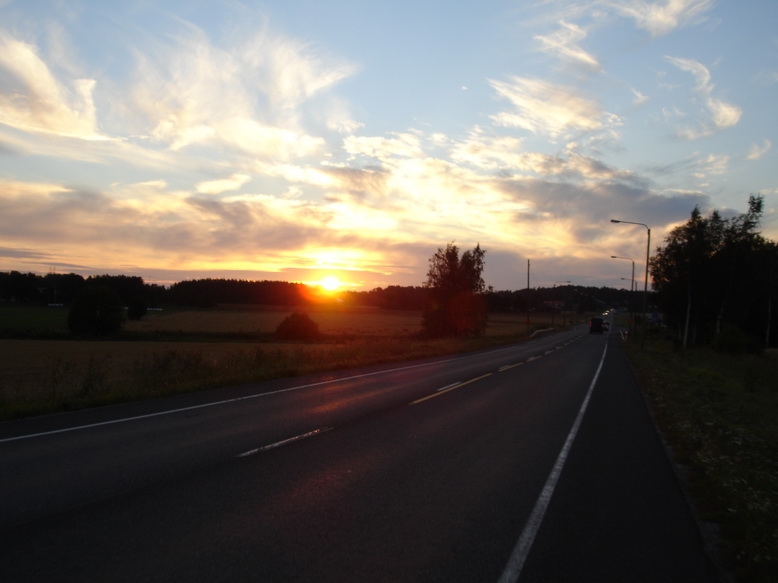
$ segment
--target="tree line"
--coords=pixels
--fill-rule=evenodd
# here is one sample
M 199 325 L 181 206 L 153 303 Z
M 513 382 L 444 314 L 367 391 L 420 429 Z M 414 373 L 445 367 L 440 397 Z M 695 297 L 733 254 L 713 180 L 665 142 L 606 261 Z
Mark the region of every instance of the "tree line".
M 105 275 L 84 277 L 78 274 L 43 274 L 12 272 L 0 272 L 0 304 L 61 304 L 69 307 L 85 287 L 107 286 L 115 290 L 125 307 L 138 297 L 149 307 L 175 306 L 209 308 L 224 304 L 235 304 L 304 307 L 315 302 L 313 287 L 300 283 L 222 279 L 207 279 L 187 280 L 167 286 L 145 283 L 141 276 Z M 542 287 L 527 289 L 496 291 L 488 287 L 480 293 L 489 312 L 512 312 L 565 310 L 570 311 L 595 311 L 606 307 L 629 306 L 631 294 L 628 290 L 605 287 L 565 285 L 553 288 Z M 389 285 L 364 291 L 347 290 L 337 294 L 338 301 L 344 305 L 365 306 L 386 309 L 422 310 L 426 307 L 431 290 L 426 285 L 412 286 Z
M 136 298 L 141 298 L 150 305 L 166 303 L 168 290 L 162 285 L 145 283 L 141 277 L 121 275 L 103 275 L 84 277 L 75 273 L 62 274 L 54 272 L 44 275 L 12 271 L 8 272 L 0 272 L 0 301 L 5 303 L 28 304 L 70 305 L 86 287 L 111 287 L 119 296 L 122 302 L 127 305 Z

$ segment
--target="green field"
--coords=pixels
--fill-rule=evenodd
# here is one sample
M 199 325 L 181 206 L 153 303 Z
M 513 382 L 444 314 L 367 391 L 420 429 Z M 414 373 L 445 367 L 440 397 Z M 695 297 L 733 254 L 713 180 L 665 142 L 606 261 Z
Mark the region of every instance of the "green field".
M 19 307 L 7 306 L 0 306 L 0 335 L 28 335 L 33 336 L 43 334 L 59 334 L 63 335 L 67 333 L 67 317 L 68 313 L 65 308 L 55 308 L 32 306 Z

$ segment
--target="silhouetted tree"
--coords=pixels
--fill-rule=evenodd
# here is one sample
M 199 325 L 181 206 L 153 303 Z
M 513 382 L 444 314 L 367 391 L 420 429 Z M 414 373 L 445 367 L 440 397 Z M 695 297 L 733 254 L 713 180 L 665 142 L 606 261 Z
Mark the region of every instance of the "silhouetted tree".
M 88 286 L 83 289 L 71 306 L 68 315 L 68 327 L 73 334 L 102 336 L 117 333 L 121 328 L 123 317 L 122 306 L 118 295 L 114 289 L 106 286 Z
M 672 230 L 650 261 L 650 266 L 654 289 L 658 292 L 658 299 L 669 325 L 676 329 L 684 347 L 691 343 L 708 343 L 721 334 L 730 334 L 735 327 L 755 338 L 764 335 L 770 324 L 772 300 L 772 270 L 776 263 L 775 244 L 765 239 L 756 231 L 762 213 L 763 201 L 762 196 L 752 195 L 749 199 L 749 211 L 730 219 L 723 219 L 716 209 L 706 218 L 695 206 L 688 221 Z
M 135 296 L 128 301 L 127 312 L 127 316 L 129 320 L 138 321 L 142 319 L 146 314 L 148 310 L 147 304 L 143 297 Z
M 71 273 L 67 274 L 49 273 L 44 278 L 47 297 L 47 301 L 51 303 L 71 304 L 86 285 L 85 279 L 80 275 Z
M 311 319 L 306 313 L 293 313 L 282 321 L 276 329 L 275 335 L 278 340 L 305 341 L 314 341 L 320 339 L 321 335 L 318 324 Z
M 474 249 L 465 251 L 460 258 L 458 247 L 452 242 L 444 249 L 440 248 L 430 259 L 426 285 L 428 292 L 427 304 L 423 312 L 423 329 L 430 336 L 448 336 L 479 335 L 483 332 L 486 321 L 485 283 L 482 278 L 485 251 L 478 244 Z
M 41 292 L 39 288 L 39 277 L 32 273 L 28 273 L 24 274 L 17 271 L 0 273 L 0 300 L 22 303 L 37 301 L 41 300 Z

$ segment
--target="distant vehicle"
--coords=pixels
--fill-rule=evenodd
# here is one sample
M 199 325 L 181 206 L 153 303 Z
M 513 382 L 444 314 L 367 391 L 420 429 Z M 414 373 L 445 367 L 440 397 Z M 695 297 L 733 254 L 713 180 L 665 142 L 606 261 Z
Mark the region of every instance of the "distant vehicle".
M 596 333 L 603 334 L 605 327 L 603 318 L 595 317 L 590 320 L 589 327 L 589 333 Z

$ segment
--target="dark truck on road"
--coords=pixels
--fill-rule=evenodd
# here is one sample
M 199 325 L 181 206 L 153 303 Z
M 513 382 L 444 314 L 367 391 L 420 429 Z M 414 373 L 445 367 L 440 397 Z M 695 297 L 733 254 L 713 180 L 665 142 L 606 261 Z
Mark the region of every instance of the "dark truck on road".
M 590 320 L 589 327 L 589 333 L 598 333 L 602 334 L 604 332 L 605 328 L 604 320 L 599 317 L 595 317 Z

